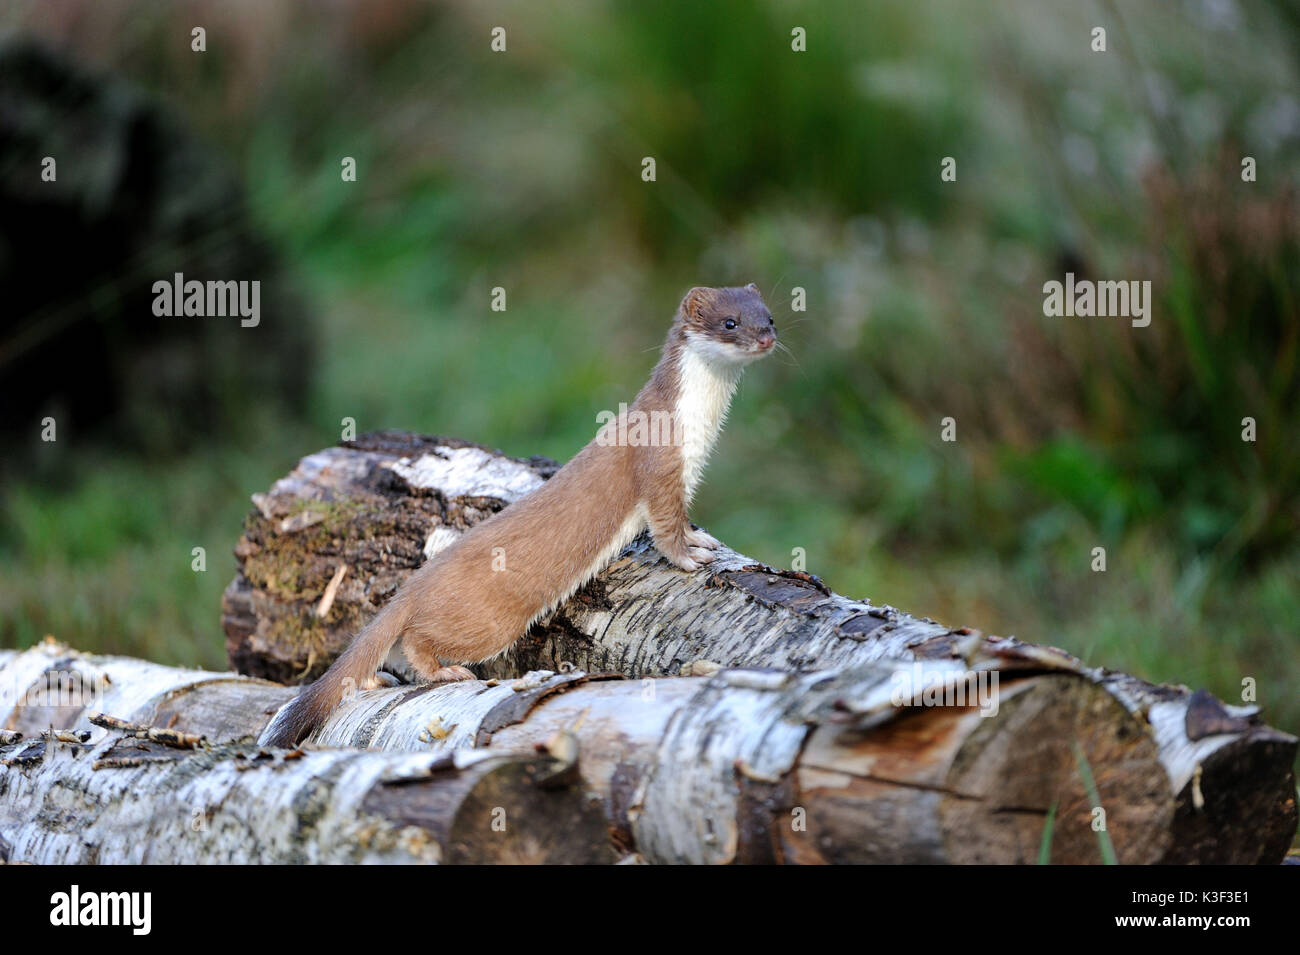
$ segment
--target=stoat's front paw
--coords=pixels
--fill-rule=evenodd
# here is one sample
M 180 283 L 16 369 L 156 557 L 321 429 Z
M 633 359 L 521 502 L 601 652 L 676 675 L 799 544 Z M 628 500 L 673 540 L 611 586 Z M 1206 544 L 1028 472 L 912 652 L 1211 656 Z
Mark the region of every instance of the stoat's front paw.
M 684 535 L 686 541 L 690 546 L 711 551 L 719 549 L 723 546 L 716 538 L 701 529 L 688 528 Z
M 704 548 L 695 546 L 688 546 L 682 554 L 677 555 L 665 554 L 670 563 L 689 573 L 698 570 L 702 565 L 712 562 L 715 558 L 714 552 Z
M 689 555 L 699 564 L 705 564 L 710 563 L 715 560 L 716 555 L 712 550 L 701 547 L 693 546 L 689 548 Z

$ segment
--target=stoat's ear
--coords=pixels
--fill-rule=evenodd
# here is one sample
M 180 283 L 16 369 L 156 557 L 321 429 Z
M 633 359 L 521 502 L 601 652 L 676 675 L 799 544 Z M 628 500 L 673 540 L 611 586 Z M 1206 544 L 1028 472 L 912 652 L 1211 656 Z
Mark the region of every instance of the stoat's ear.
M 685 316 L 698 319 L 701 311 L 709 302 L 713 290 L 706 287 L 695 287 L 688 292 L 682 301 L 681 310 Z
M 757 294 L 761 294 L 761 290 L 759 288 L 756 284 L 751 282 L 745 286 L 746 289 L 753 292 Z

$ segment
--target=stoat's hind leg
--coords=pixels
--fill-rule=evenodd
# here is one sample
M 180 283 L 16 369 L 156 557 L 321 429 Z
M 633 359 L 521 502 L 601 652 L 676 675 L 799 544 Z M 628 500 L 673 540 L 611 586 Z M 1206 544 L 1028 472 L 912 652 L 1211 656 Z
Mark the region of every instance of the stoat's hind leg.
M 473 673 L 463 666 L 442 666 L 431 673 L 428 678 L 428 682 L 436 683 L 445 682 L 454 682 L 478 679 Z
M 429 683 L 453 682 L 478 679 L 475 675 L 465 667 L 444 665 L 443 660 L 446 649 L 438 640 L 426 633 L 408 631 L 403 635 L 402 644 L 405 659 L 413 669 L 420 682 Z
M 381 670 L 362 682 L 360 688 L 366 690 L 402 685 L 404 681 L 394 674 Z

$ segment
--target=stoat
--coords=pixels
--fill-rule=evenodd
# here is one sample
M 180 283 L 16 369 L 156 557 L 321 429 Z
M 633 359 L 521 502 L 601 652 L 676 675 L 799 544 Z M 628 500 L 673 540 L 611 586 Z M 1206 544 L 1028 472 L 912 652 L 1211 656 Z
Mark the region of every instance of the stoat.
M 399 638 L 406 658 L 425 680 L 439 682 L 474 678 L 460 663 L 484 661 L 506 650 L 538 620 L 596 575 L 648 526 L 657 550 L 687 573 L 711 561 L 719 541 L 691 526 L 687 511 L 745 365 L 773 351 L 778 330 L 755 284 L 739 288 L 693 288 L 681 302 L 654 372 L 628 411 L 605 423 L 593 440 L 542 486 L 474 527 L 418 568 L 320 679 L 307 688 L 279 713 L 263 736 L 266 746 L 294 746 L 319 727 L 348 691 L 368 685 Z

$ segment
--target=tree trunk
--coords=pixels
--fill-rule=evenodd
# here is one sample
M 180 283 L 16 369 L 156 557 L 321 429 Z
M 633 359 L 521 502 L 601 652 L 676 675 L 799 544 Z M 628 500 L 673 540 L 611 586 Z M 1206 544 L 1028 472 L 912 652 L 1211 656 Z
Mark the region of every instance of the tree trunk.
M 28 736 L 0 744 L 0 833 L 9 859 L 32 862 L 605 861 L 621 856 L 655 862 L 1033 862 L 1044 845 L 1053 863 L 1102 861 L 1098 820 L 1121 863 L 1259 858 L 1260 846 L 1187 844 L 1154 742 L 1136 717 L 1097 684 L 1074 673 L 970 672 L 952 661 L 894 662 L 804 674 L 734 669 L 699 678 L 644 680 L 538 672 L 517 680 L 395 687 L 356 694 L 314 737 L 306 753 L 260 750 L 252 740 L 294 691 L 251 678 L 174 669 L 131 659 L 81 655 L 52 642 L 0 658 L 0 681 L 20 694 L 0 707 L 6 729 Z M 909 685 L 965 695 L 944 705 L 897 706 L 900 687 Z M 39 736 L 50 725 L 71 729 L 62 739 Z M 133 727 L 91 716 L 108 712 Z

